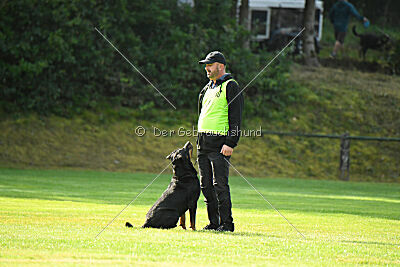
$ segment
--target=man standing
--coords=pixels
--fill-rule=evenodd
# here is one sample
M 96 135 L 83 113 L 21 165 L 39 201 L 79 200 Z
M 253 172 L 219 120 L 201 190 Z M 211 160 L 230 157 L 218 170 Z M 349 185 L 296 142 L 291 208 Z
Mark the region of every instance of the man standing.
M 199 61 L 199 64 L 205 64 L 205 68 L 209 82 L 201 91 L 199 95 L 198 109 L 199 113 L 197 147 L 200 178 L 202 192 L 204 196 L 210 223 L 203 230 L 234 231 L 234 225 L 232 216 L 230 191 L 228 183 L 229 169 L 229 161 L 233 151 L 239 141 L 242 112 L 244 101 L 237 82 L 233 79 L 231 74 L 226 72 L 226 61 L 224 55 L 216 50 L 208 54 L 204 60 Z
M 359 21 L 363 21 L 367 26 L 368 19 L 360 15 L 353 5 L 345 0 L 338 0 L 333 6 L 330 10 L 329 15 L 330 20 L 334 26 L 335 34 L 335 44 L 333 50 L 330 55 L 333 58 L 335 58 L 339 50 L 343 46 L 345 37 L 347 32 L 350 16 L 356 17 Z

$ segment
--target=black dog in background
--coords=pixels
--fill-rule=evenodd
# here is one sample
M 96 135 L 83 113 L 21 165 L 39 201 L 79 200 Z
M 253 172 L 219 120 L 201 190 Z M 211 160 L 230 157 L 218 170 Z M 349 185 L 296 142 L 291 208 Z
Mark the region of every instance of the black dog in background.
M 360 55 L 362 55 L 364 60 L 365 60 L 365 56 L 368 50 L 369 49 L 380 50 L 384 49 L 385 45 L 390 41 L 390 37 L 388 35 L 384 34 L 379 35 L 370 33 L 364 34 L 358 34 L 356 31 L 356 26 L 353 26 L 352 30 L 354 35 L 360 38 L 360 47 L 361 45 L 360 51 Z
M 166 157 L 172 161 L 173 171 L 173 176 L 168 187 L 148 212 L 146 216 L 146 221 L 142 227 L 145 228 L 160 228 L 167 229 L 176 227 L 179 217 L 180 219 L 180 225 L 184 229 L 186 229 L 185 220 L 185 212 L 189 209 L 190 219 L 190 228 L 195 229 L 195 224 L 197 205 L 200 193 L 200 185 L 197 173 L 191 161 L 193 146 L 189 141 L 182 148 L 174 151 Z M 128 221 L 125 226 L 132 227 L 132 226 Z

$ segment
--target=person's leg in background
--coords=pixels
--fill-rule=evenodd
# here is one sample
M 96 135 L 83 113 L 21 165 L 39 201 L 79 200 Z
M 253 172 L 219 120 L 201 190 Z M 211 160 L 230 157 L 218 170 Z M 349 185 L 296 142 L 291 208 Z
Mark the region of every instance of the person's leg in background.
M 333 50 L 330 55 L 332 58 L 336 58 L 336 57 L 338 53 L 342 48 L 344 43 L 344 39 L 346 34 L 345 32 L 339 32 L 335 31 L 335 44 Z

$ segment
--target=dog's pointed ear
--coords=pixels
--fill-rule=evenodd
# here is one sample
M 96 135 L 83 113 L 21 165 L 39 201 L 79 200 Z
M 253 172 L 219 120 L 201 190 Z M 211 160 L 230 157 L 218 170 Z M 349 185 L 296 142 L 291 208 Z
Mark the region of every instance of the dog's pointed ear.
M 193 150 L 193 146 L 190 141 L 187 141 L 185 145 L 184 144 L 184 149 L 188 152 L 191 150 Z
M 185 149 L 190 149 L 188 148 L 192 147 L 192 145 L 190 141 L 187 141 L 184 146 Z

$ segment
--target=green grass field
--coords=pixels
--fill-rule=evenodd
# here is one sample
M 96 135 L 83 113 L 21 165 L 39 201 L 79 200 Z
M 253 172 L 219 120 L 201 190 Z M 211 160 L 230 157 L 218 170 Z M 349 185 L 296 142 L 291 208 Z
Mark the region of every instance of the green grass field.
M 0 265 L 46 265 L 139 265 L 162 266 L 179 264 L 184 266 L 237 265 L 274 265 L 323 266 L 364 264 L 383 265 L 400 265 L 400 184 L 362 183 L 289 179 L 272 179 L 248 178 L 251 183 L 305 235 L 305 240 L 292 228 L 239 176 L 231 169 L 232 175 L 230 179 L 236 232 L 224 233 L 184 230 L 177 228 L 171 230 L 141 229 L 147 211 L 167 186 L 170 180 L 170 174 L 163 174 L 95 240 L 95 235 L 149 183 L 155 178 L 157 174 L 80 171 L 52 171 L 0 169 Z M 199 230 L 207 224 L 206 211 L 202 196 L 199 200 L 197 223 Z M 135 227 L 129 230 L 123 226 L 129 220 Z

